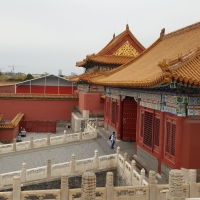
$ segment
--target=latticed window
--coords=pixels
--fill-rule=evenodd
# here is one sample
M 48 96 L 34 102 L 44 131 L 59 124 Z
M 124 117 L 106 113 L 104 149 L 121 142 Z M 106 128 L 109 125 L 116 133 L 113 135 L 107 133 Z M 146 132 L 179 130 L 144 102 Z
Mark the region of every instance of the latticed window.
M 144 113 L 142 110 L 141 117 L 141 126 L 140 137 L 140 141 L 143 142 L 143 137 L 144 133 L 143 135 L 144 131 L 143 129 L 144 125 Z
M 142 110 L 141 115 L 141 123 L 140 136 L 140 140 L 143 144 L 146 147 L 157 152 L 159 151 L 159 146 L 160 140 L 159 142 L 160 136 L 160 115 L 155 114 L 155 112 L 151 112 L 144 110 Z
M 143 130 L 144 128 L 143 135 L 143 143 L 149 147 L 151 148 L 152 146 L 153 130 L 153 113 L 147 112 L 145 110 L 144 117 L 144 123 Z
M 111 104 L 111 123 L 114 124 L 116 123 L 116 117 L 117 111 L 116 113 L 117 108 L 117 104 L 116 101 L 112 101 Z
M 157 116 L 156 115 L 154 122 L 154 148 L 157 152 L 159 149 L 159 144 L 160 140 L 159 142 L 160 134 L 160 118 Z
M 174 159 L 175 155 L 175 145 L 176 129 L 176 124 L 175 120 L 171 119 L 168 118 L 166 124 L 166 132 L 165 149 L 165 153 L 166 157 L 172 160 Z

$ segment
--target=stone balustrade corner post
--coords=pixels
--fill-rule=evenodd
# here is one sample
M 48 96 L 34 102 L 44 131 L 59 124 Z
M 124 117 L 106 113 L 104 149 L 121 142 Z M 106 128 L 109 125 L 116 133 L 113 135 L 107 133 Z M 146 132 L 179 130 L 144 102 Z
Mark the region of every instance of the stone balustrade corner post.
M 106 177 L 106 192 L 107 196 L 106 199 L 109 200 L 113 200 L 114 198 L 114 192 L 113 177 L 113 172 L 107 172 Z
M 140 187 L 142 185 L 142 181 L 145 180 L 145 172 L 144 168 L 142 168 L 140 174 Z
M 76 166 L 75 154 L 72 154 L 71 159 L 70 166 L 72 175 L 73 174 L 75 173 L 75 164 Z
M 98 169 L 99 167 L 99 161 L 98 150 L 95 150 L 95 153 L 93 161 L 95 169 Z
M 51 166 L 52 168 L 51 163 L 51 159 L 48 159 L 47 162 L 47 177 L 50 178 L 51 176 Z
M 26 171 L 27 167 L 26 169 L 26 164 L 24 161 L 22 164 L 21 178 L 21 182 L 26 182 Z
M 190 196 L 188 197 L 193 198 L 197 198 L 198 196 L 197 192 L 196 179 L 196 170 L 192 169 L 189 169 L 188 172 L 188 182 L 190 186 Z
M 132 182 L 133 171 L 137 170 L 136 169 L 136 162 L 137 161 L 133 160 L 131 162 L 131 180 Z
M 167 193 L 166 199 L 169 200 L 184 200 L 185 198 L 183 196 L 183 174 L 181 170 L 174 169 L 169 172 L 169 193 Z
M 118 145 L 116 155 L 116 165 L 118 165 L 120 152 L 120 147 Z
M 157 198 L 157 190 L 156 192 L 157 188 L 156 177 L 156 172 L 154 171 L 149 171 L 149 181 L 148 183 L 150 192 L 149 190 L 149 200 L 156 200 Z
M 95 200 L 96 194 L 96 175 L 92 172 L 84 172 L 84 174 L 82 176 L 82 181 L 81 196 L 81 200 Z
M 47 136 L 47 145 L 50 145 L 50 133 L 48 133 Z
M 11 199 L 16 200 L 20 200 L 21 188 L 21 181 L 19 176 L 14 176 L 13 179 L 13 190 L 12 194 L 13 198 Z
M 14 151 L 18 150 L 16 148 L 16 138 L 14 138 L 13 141 L 13 151 Z
M 61 176 L 61 184 L 60 199 L 63 200 L 68 200 L 69 198 L 69 193 L 68 180 L 68 176 L 64 174 L 64 175 Z
M 79 131 L 79 140 L 82 140 L 82 128 L 80 128 Z
M 65 143 L 67 141 L 66 130 L 64 130 L 63 137 L 63 143 Z
M 123 173 L 125 170 L 125 164 L 127 160 L 128 162 L 128 156 L 127 151 L 125 154 L 124 152 L 124 156 L 123 169 Z
M 33 136 L 31 136 L 30 141 L 30 149 L 33 149 L 34 147 L 34 141 Z

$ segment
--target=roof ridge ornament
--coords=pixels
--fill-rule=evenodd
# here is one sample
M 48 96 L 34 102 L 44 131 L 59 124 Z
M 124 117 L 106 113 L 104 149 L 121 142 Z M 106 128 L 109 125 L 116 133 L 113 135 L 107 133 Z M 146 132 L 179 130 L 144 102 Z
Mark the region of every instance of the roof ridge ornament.
M 163 38 L 165 35 L 165 28 L 163 28 L 162 30 L 161 28 L 160 37 L 161 38 Z
M 113 35 L 113 40 L 115 37 L 115 32 Z
M 130 25 L 126 24 L 126 30 L 129 30 L 129 26 Z

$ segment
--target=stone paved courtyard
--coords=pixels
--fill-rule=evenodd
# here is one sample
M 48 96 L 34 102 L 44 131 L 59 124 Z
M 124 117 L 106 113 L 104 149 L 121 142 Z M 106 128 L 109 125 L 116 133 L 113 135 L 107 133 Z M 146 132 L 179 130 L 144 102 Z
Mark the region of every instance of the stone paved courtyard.
M 32 168 L 38 167 L 47 165 L 46 164 L 48 159 L 51 159 L 52 164 L 62 163 L 63 162 L 67 162 L 71 160 L 71 156 L 74 152 L 75 155 L 77 160 L 89 158 L 94 156 L 94 151 L 97 149 L 99 153 L 99 156 L 105 155 L 104 151 L 101 148 L 93 139 L 92 141 L 88 141 L 80 143 L 69 144 L 65 144 L 65 145 L 58 147 L 57 145 L 55 148 L 35 149 L 31 151 L 22 152 L 14 155 L 0 155 L 0 173 L 4 173 L 21 170 L 23 161 L 27 164 L 27 169 Z

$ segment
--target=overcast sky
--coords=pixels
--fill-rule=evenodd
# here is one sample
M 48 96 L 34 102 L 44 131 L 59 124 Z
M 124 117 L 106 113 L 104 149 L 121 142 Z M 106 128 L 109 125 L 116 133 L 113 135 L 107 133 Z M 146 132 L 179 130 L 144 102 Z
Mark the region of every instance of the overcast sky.
M 65 76 L 74 72 L 79 74 L 83 73 L 83 69 L 75 66 L 76 62 L 84 59 L 89 54 L 96 53 L 102 49 L 112 38 L 114 31 L 116 35 L 125 30 L 127 22 L 130 29 L 136 38 L 146 47 L 152 44 L 159 36 L 161 28 L 165 28 L 165 32 L 168 33 L 181 28 L 200 21 L 200 0 L 0 0 L 0 67 L 2 72 L 12 71 L 8 66 L 15 66 L 15 72 L 34 73 L 42 73 L 46 72 L 57 75 L 60 68 Z

